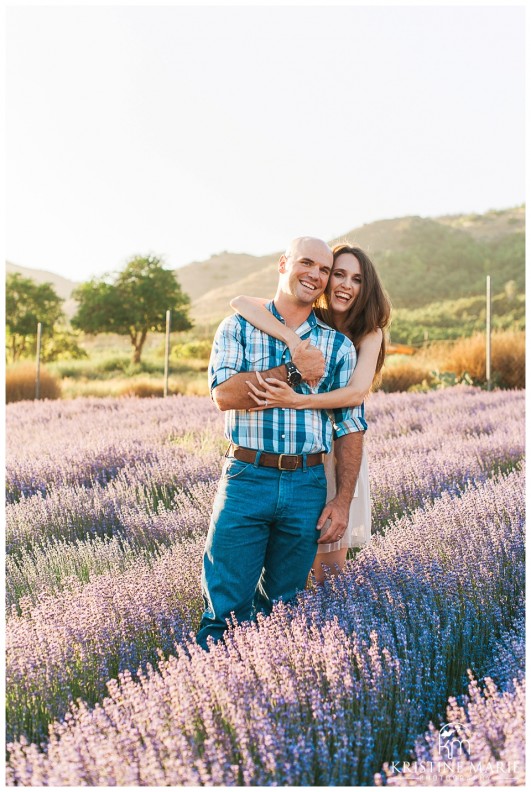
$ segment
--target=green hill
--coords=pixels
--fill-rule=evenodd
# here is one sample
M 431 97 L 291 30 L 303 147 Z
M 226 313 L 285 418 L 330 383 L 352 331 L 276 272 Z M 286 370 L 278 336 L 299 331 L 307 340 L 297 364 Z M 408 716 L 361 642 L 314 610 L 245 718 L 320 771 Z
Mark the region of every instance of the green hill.
M 477 240 L 465 231 L 449 227 L 434 220 L 412 218 L 393 247 L 375 251 L 375 263 L 395 307 L 414 308 L 436 301 L 474 296 L 485 290 L 485 275 L 490 274 L 493 280 L 493 290 L 500 291 L 508 280 L 515 280 L 518 292 L 524 291 L 525 238 L 523 233 L 516 233 L 486 241 Z
M 6 261 L 6 274 L 13 274 L 17 273 L 25 278 L 29 278 L 39 283 L 47 282 L 52 284 L 57 294 L 65 301 L 62 307 L 67 317 L 71 316 L 75 313 L 76 307 L 76 303 L 71 297 L 72 291 L 80 284 L 51 272 L 42 270 L 28 268 Z
M 183 289 L 190 297 L 194 304 L 207 293 L 214 292 L 260 271 L 278 260 L 279 254 L 273 254 L 268 256 L 258 257 L 243 253 L 230 253 L 226 251 L 212 256 L 208 260 L 200 262 L 194 262 L 174 271 Z
M 484 294 L 486 273 L 491 275 L 493 293 L 501 293 L 508 281 L 515 281 L 517 293 L 524 294 L 525 234 L 525 210 L 524 206 L 505 210 L 494 210 L 482 215 L 458 215 L 435 218 L 408 217 L 378 221 L 354 229 L 330 242 L 348 241 L 365 249 L 372 257 L 395 308 L 414 309 L 437 302 Z M 236 254 L 225 253 L 205 261 L 186 266 L 175 271 L 183 287 L 193 298 L 191 315 L 198 324 L 216 323 L 229 312 L 229 300 L 238 294 L 249 294 L 264 297 L 274 294 L 277 278 L 276 264 L 280 253 L 258 258 Z
M 393 312 L 390 333 L 392 342 L 419 345 L 426 341 L 449 340 L 468 336 L 485 331 L 486 311 L 486 300 L 484 294 L 476 296 L 436 302 L 414 309 L 396 308 Z M 514 294 L 509 290 L 509 295 L 504 292 L 493 296 L 491 302 L 491 322 L 493 330 L 525 330 L 525 298 L 523 294 Z
M 435 218 L 409 217 L 381 220 L 355 228 L 332 242 L 347 240 L 365 249 L 372 257 L 392 301 L 395 312 L 394 333 L 401 327 L 402 340 L 424 331 L 421 327 L 427 326 L 429 334 L 437 326 L 443 329 L 447 318 L 456 328 L 460 322 L 468 327 L 470 323 L 460 312 L 477 310 L 474 300 L 466 310 L 459 301 L 483 296 L 485 288 L 485 274 L 491 274 L 493 294 L 500 296 L 495 310 L 506 311 L 507 321 L 523 322 L 524 267 L 525 259 L 525 206 L 501 210 L 492 210 L 483 214 L 459 214 Z M 264 297 L 273 296 L 277 281 L 277 263 L 281 251 L 262 257 L 224 251 L 200 262 L 194 262 L 175 271 L 183 289 L 192 298 L 191 315 L 197 325 L 214 326 L 230 311 L 229 300 L 240 293 Z M 47 280 L 56 283 L 58 292 L 68 299 L 74 283 L 49 273 L 8 264 L 8 271 L 17 271 L 40 282 Z M 506 284 L 513 280 L 513 305 L 504 305 L 503 296 Z M 75 307 L 70 298 L 65 307 L 67 315 L 71 315 Z M 418 324 L 416 329 L 407 326 Z

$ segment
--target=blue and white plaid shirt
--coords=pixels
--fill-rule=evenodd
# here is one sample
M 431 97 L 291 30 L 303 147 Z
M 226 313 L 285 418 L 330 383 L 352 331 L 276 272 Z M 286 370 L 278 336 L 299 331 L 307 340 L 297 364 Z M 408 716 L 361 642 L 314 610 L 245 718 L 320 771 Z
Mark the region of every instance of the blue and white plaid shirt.
M 231 410 L 225 412 L 225 437 L 236 445 L 278 454 L 302 454 L 331 450 L 332 434 L 337 437 L 353 432 L 364 431 L 367 427 L 362 406 L 333 410 L 334 426 L 325 410 L 314 409 L 298 410 L 287 408 L 271 408 L 263 411 Z M 215 335 L 209 366 L 209 385 L 211 391 L 236 373 L 248 371 L 264 371 L 280 365 L 291 359 L 289 350 L 284 343 L 259 330 L 237 313 L 222 321 Z M 356 364 L 356 351 L 350 340 L 318 319 L 312 310 L 307 320 L 295 332 L 303 339 L 310 338 L 312 344 L 322 351 L 327 369 L 314 392 L 324 392 L 347 386 Z M 294 389 L 301 393 L 312 393 L 311 389 L 304 381 Z M 284 323 L 271 300 L 265 307 Z

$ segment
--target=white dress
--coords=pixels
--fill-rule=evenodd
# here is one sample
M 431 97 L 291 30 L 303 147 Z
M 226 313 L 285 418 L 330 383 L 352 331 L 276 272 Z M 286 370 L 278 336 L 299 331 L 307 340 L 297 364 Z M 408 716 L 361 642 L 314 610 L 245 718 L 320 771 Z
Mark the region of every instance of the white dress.
M 318 544 L 317 554 L 329 553 L 343 548 L 362 547 L 370 543 L 371 533 L 371 506 L 367 456 L 364 443 L 359 476 L 351 504 L 347 529 L 342 538 L 334 543 Z M 324 464 L 327 483 L 327 502 L 336 495 L 335 462 L 334 450 L 325 456 Z M 329 525 L 329 520 L 321 531 L 321 536 L 325 534 Z

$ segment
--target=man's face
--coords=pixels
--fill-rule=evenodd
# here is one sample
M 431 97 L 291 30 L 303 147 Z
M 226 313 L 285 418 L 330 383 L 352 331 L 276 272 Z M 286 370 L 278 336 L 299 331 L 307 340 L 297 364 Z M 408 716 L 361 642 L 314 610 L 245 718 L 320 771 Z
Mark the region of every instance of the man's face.
M 295 298 L 301 304 L 310 305 L 323 293 L 327 285 L 333 262 L 333 253 L 322 240 L 309 238 L 302 238 L 292 245 L 289 255 L 282 255 L 279 262 L 280 284 L 281 290 Z

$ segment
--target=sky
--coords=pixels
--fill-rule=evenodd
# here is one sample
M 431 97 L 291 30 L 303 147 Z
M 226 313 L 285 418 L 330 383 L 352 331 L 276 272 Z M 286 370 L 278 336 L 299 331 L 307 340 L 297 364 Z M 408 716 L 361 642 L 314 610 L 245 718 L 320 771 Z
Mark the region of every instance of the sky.
M 133 255 L 155 253 L 172 269 L 226 250 L 263 255 L 284 249 L 291 238 L 307 234 L 330 239 L 373 220 L 411 215 L 432 216 L 510 207 L 524 202 L 524 8 L 512 6 L 393 6 L 23 6 L 7 8 L 6 125 L 6 257 L 24 267 L 47 270 L 78 281 L 121 269 Z

